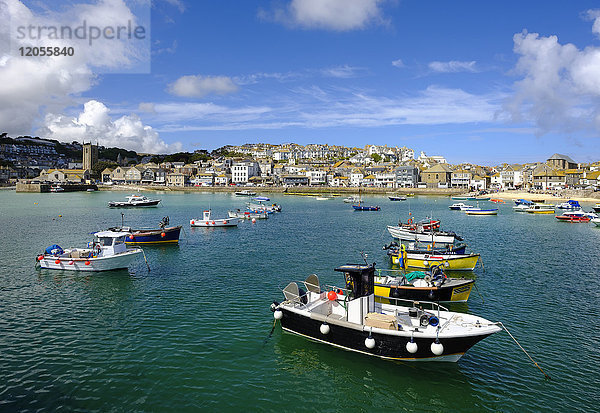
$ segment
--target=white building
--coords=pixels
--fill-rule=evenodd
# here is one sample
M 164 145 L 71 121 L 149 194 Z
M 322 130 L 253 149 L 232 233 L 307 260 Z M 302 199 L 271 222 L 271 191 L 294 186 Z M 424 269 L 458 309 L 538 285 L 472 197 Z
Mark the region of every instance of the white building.
M 306 175 L 309 179 L 309 185 L 325 185 L 326 181 L 326 173 L 325 171 L 317 170 L 308 170 L 310 171 L 306 171 Z
M 258 163 L 254 161 L 242 161 L 233 164 L 231 169 L 232 173 L 231 181 L 234 183 L 247 183 L 251 177 L 260 175 L 260 169 Z

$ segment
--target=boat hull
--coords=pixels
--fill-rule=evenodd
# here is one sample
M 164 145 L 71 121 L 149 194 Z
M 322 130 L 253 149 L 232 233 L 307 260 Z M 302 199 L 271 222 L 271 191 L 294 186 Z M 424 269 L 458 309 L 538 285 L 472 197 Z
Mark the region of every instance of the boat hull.
M 474 284 L 474 280 L 462 280 L 452 285 L 444 285 L 441 287 L 428 287 L 400 286 L 392 286 L 375 283 L 375 295 L 379 297 L 397 299 L 401 299 L 418 301 L 465 302 L 468 300 Z
M 237 227 L 238 223 L 239 222 L 237 218 L 230 218 L 226 219 L 204 220 L 191 220 L 189 224 L 193 227 L 203 227 L 207 228 L 218 227 Z
M 153 207 L 157 206 L 160 202 L 160 200 L 151 200 L 153 201 L 143 202 L 134 203 L 124 202 L 109 202 L 108 206 L 112 208 L 127 208 L 148 207 Z
M 555 216 L 556 219 L 563 222 L 578 223 L 585 223 L 590 222 L 590 218 L 586 216 L 566 215 L 562 215 L 558 216 Z
M 465 214 L 470 215 L 482 216 L 485 215 L 495 215 L 499 214 L 497 209 L 489 210 L 481 210 L 471 209 L 467 209 L 466 211 L 465 209 Z
M 145 230 L 132 230 L 132 234 L 126 238 L 125 243 L 129 245 L 144 244 L 159 244 L 178 243 L 180 234 L 181 226 L 179 226 L 161 229 Z
M 134 249 L 123 253 L 108 257 L 88 258 L 78 258 L 60 257 L 44 255 L 43 259 L 39 261 L 40 267 L 46 269 L 69 271 L 97 272 L 121 269 L 126 269 L 134 259 L 136 259 L 143 252 L 139 249 Z M 56 260 L 60 260 L 57 265 Z M 85 264 L 89 261 L 89 265 Z
M 437 244 L 452 244 L 457 239 L 455 235 L 449 235 L 444 233 L 434 232 L 429 232 L 417 233 L 413 231 L 410 231 L 400 227 L 394 226 L 388 226 L 388 232 L 395 238 L 400 240 L 409 241 L 414 241 L 430 243 L 430 242 L 434 242 Z
M 285 331 L 340 348 L 384 359 L 414 361 L 444 361 L 455 362 L 459 360 L 465 352 L 478 342 L 494 332 L 489 332 L 479 335 L 446 338 L 440 337 L 439 341 L 444 347 L 444 353 L 438 356 L 431 352 L 431 345 L 436 337 L 413 337 L 414 341 L 417 345 L 417 351 L 413 354 L 408 352 L 406 345 L 411 339 L 411 333 L 407 331 L 402 335 L 391 335 L 380 333 L 369 328 L 342 321 L 343 325 L 337 325 L 332 321 L 328 323 L 330 328 L 327 334 L 321 333 L 320 328 L 327 317 L 323 316 L 311 317 L 296 313 L 284 307 L 280 310 L 282 311 L 281 326 Z M 376 341 L 373 349 L 366 348 L 365 341 L 369 335 Z
M 379 211 L 381 207 L 377 206 L 370 206 L 356 205 L 352 205 L 355 211 Z
M 392 264 L 401 265 L 399 266 L 422 269 L 427 269 L 441 264 L 445 270 L 456 271 L 472 271 L 476 266 L 480 256 L 479 254 L 459 255 L 461 254 L 425 254 L 405 253 L 406 257 L 403 264 L 399 254 L 391 255 Z

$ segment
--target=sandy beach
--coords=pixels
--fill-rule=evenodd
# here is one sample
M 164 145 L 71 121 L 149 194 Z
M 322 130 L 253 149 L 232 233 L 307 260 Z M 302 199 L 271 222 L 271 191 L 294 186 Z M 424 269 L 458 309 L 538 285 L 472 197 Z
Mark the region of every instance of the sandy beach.
M 582 202 L 600 202 L 600 192 L 584 191 L 590 194 L 586 196 L 582 196 L 576 193 L 582 191 L 574 191 L 557 196 L 553 194 L 543 193 L 533 193 L 522 191 L 505 191 L 491 194 L 491 198 L 508 199 L 512 200 L 515 199 L 540 200 L 558 202 L 563 202 L 570 199 Z

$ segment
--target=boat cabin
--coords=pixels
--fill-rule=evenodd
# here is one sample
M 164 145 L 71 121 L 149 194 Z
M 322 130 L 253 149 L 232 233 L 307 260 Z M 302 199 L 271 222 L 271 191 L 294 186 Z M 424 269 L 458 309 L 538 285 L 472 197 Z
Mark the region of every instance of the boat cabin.
M 125 238 L 131 234 L 127 232 L 123 232 L 103 231 L 95 233 L 95 246 L 100 249 L 99 257 L 103 257 L 110 256 L 125 252 L 127 248 L 125 242 Z
M 375 311 L 374 288 L 375 268 L 375 264 L 369 265 L 347 264 L 334 269 L 336 271 L 343 272 L 346 282 L 346 287 L 350 292 L 350 300 L 347 307 L 347 321 L 362 324 L 367 314 Z

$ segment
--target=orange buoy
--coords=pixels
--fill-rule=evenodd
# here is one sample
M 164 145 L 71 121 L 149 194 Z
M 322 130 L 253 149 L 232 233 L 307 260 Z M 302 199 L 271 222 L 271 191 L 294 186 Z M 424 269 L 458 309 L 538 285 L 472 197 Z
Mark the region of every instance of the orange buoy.
M 212 221 L 212 225 L 215 225 L 215 221 Z
M 129 238 L 130 240 L 134 240 L 134 235 L 130 235 Z
M 58 264 L 56 265 L 60 264 L 60 260 L 58 259 L 56 259 L 55 262 L 55 264 Z
M 337 299 L 337 295 L 335 291 L 332 290 L 328 292 L 327 296 L 328 300 L 333 301 L 335 301 Z
M 70 265 L 73 265 L 74 263 L 74 261 L 72 260 L 71 261 L 70 260 L 68 264 Z
M 85 265 L 90 265 L 91 264 L 89 260 L 85 262 Z
M 194 225 L 195 223 L 195 222 L 193 219 L 191 222 L 191 225 Z
M 37 257 L 38 261 L 44 260 L 42 259 L 44 258 L 43 255 L 41 255 Z
M 166 235 L 166 233 L 164 232 L 163 233 L 162 231 L 161 236 L 163 239 Z

